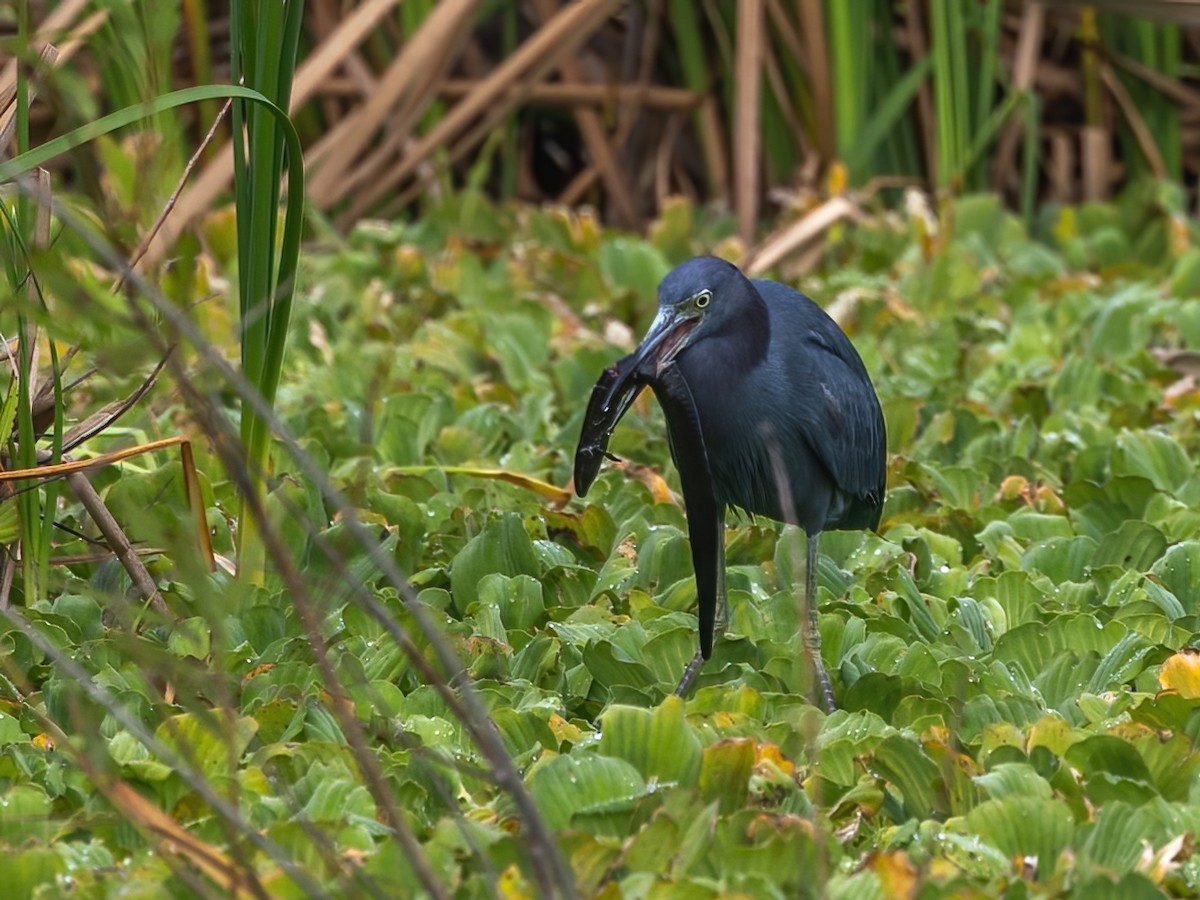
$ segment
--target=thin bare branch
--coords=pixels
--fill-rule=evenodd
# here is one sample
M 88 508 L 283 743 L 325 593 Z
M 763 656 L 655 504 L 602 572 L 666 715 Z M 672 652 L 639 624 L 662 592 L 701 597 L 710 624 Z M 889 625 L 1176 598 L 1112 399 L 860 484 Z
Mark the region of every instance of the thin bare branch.
M 739 235 L 747 246 L 753 243 L 757 226 L 759 201 L 761 151 L 761 63 L 764 40 L 764 18 L 762 0 L 740 0 L 738 5 L 735 58 L 735 81 L 734 126 L 732 138 L 735 176 L 735 204 Z
M 392 192 L 411 175 L 436 150 L 461 133 L 480 116 L 491 124 L 505 117 L 515 104 L 516 97 L 509 88 L 523 82 L 536 82 L 563 59 L 571 55 L 614 11 L 621 0 L 580 0 L 568 6 L 527 40 L 467 97 L 446 113 L 428 133 L 415 142 L 391 171 L 356 198 L 347 214 L 352 219 L 359 217 L 382 197 Z
M 636 227 L 640 224 L 637 210 L 628 184 L 618 164 L 616 151 L 607 134 L 599 114 L 594 110 L 584 107 L 576 107 L 573 111 L 576 122 L 588 151 L 613 204 L 616 223 L 627 228 Z M 563 81 L 569 84 L 584 82 L 581 68 L 577 60 L 572 57 L 565 57 L 560 64 Z M 548 24 L 555 14 L 555 6 L 552 0 L 533 0 L 539 19 Z

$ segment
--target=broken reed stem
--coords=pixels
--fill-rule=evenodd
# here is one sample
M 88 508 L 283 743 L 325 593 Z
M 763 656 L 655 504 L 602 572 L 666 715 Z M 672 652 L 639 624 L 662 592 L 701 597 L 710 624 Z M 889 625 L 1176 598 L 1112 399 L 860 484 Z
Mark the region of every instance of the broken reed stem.
M 129 540 L 83 471 L 76 471 L 65 476 L 69 487 L 94 521 L 112 550 L 124 567 L 139 594 L 148 601 L 152 610 L 165 617 L 170 617 L 170 612 L 155 582 Z

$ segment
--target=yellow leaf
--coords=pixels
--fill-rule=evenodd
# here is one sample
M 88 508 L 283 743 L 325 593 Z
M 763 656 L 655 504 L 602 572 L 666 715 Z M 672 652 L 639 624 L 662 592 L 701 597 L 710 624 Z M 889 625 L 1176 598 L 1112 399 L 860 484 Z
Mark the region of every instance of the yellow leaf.
M 526 474 L 501 469 L 459 466 L 401 466 L 389 469 L 387 475 L 419 475 L 434 471 L 438 471 L 448 475 L 456 475 L 502 481 L 530 490 L 546 498 L 557 505 L 565 505 L 573 496 L 572 492 Z
M 778 745 L 770 742 L 762 742 L 757 745 L 756 758 L 756 768 L 763 763 L 770 763 L 781 772 L 789 776 L 795 776 L 795 767 L 792 761 L 784 757 Z
M 814 833 L 814 826 L 811 820 L 794 814 L 778 814 L 764 813 L 756 816 L 751 820 L 746 829 L 748 837 L 752 839 L 773 834 L 784 836 L 799 834 L 811 838 Z
M 732 727 L 738 723 L 738 717 L 728 711 L 718 710 L 711 714 L 709 721 L 713 728 L 719 731 Z
M 243 686 L 252 679 L 260 675 L 267 673 L 275 667 L 274 663 L 267 662 L 259 664 L 250 670 L 244 677 L 242 681 Z
M 839 196 L 845 193 L 848 183 L 848 177 L 847 170 L 844 164 L 839 161 L 835 161 L 829 168 L 827 183 L 828 192 L 830 196 Z
M 1159 674 L 1159 682 L 1163 689 L 1175 691 L 1186 699 L 1200 699 L 1200 651 L 1191 648 L 1187 648 L 1164 661 Z
M 1048 714 L 1029 728 L 1027 744 L 1025 748 L 1028 753 L 1036 746 L 1044 746 L 1060 757 L 1065 755 L 1067 749 L 1081 737 L 1074 734 L 1070 724 L 1055 714 Z
M 547 723 L 556 740 L 573 744 L 578 743 L 585 736 L 583 730 L 557 714 L 552 714 Z
M 498 894 L 505 900 L 523 900 L 535 897 L 535 892 L 532 887 L 524 878 L 515 864 L 510 864 L 500 876 L 498 884 Z
M 1002 501 L 1012 501 L 1020 499 L 1025 494 L 1029 487 L 1027 479 L 1019 475 L 1010 475 L 1004 478 L 996 495 L 996 499 Z
M 1061 498 L 1055 493 L 1053 489 L 1046 485 L 1040 485 L 1036 491 L 1037 507 L 1042 512 L 1050 514 L 1062 514 L 1065 510 L 1065 505 Z
M 1064 207 L 1053 227 L 1053 235 L 1061 242 L 1065 242 L 1075 238 L 1078 234 L 1078 226 L 1076 216 L 1074 210 L 1069 207 Z
M 1190 247 L 1190 237 L 1189 222 L 1187 218 L 1179 215 L 1172 215 L 1168 221 L 1168 232 L 1172 254 L 1177 257 L 1181 255 Z
M 909 898 L 915 896 L 918 886 L 918 871 L 904 851 L 889 852 L 876 855 L 870 865 L 879 878 L 884 897 L 892 898 Z
M 622 462 L 616 466 L 641 482 L 647 487 L 656 503 L 665 503 L 672 502 L 674 498 L 666 482 L 658 472 L 649 467 L 626 462 Z

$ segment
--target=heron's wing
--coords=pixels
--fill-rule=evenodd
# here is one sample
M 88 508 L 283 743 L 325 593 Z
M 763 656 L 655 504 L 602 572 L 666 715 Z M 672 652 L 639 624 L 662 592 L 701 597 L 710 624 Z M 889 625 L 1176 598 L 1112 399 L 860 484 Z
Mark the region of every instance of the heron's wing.
M 855 527 L 860 523 L 873 527 L 877 525 L 879 508 L 882 504 L 886 478 L 886 439 L 884 419 L 877 395 L 861 360 L 845 335 L 838 331 L 837 336 L 810 331 L 807 341 L 815 379 L 811 418 L 804 429 L 804 438 L 833 477 L 840 491 L 864 506 L 858 513 L 847 510 Z
M 876 526 L 885 489 L 886 469 L 886 438 L 884 420 L 878 398 L 864 363 L 846 334 L 822 308 L 800 292 L 776 282 L 757 280 L 752 282 L 770 308 L 773 330 L 778 327 L 797 355 L 783 354 L 779 369 L 769 373 L 774 384 L 787 384 L 799 379 L 807 386 L 801 406 L 793 405 L 791 410 L 803 439 L 832 476 L 840 492 L 859 508 L 842 521 L 855 527 Z
M 604 371 L 592 391 L 583 422 L 574 462 L 574 485 L 579 496 L 585 496 L 596 477 L 606 453 L 611 433 L 634 400 L 645 386 L 645 382 L 635 370 L 632 355 L 624 358 Z
M 713 648 L 716 613 L 725 588 L 724 504 L 716 502 L 708 453 L 691 390 L 678 367 L 670 364 L 651 384 L 662 408 L 668 425 L 673 458 L 679 471 L 684 496 L 697 589 L 700 648 L 703 658 L 709 658 Z

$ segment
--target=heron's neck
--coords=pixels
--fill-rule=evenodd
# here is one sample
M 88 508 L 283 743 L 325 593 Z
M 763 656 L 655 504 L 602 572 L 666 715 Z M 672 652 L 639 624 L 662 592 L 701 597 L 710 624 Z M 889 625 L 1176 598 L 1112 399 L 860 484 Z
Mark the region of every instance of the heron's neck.
M 719 356 L 722 377 L 735 377 L 755 369 L 766 357 L 771 340 L 771 323 L 765 301 L 752 290 L 740 305 L 737 316 L 727 323 L 717 338 L 718 348 L 714 348 Z

